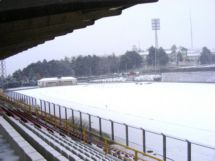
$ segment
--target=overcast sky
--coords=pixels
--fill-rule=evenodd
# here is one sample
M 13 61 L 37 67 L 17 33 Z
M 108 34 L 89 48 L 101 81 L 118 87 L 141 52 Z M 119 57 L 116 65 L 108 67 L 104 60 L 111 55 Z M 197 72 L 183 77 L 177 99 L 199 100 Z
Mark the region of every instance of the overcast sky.
M 160 18 L 161 28 L 159 32 L 159 46 L 166 48 L 170 48 L 174 43 L 178 46 L 183 46 L 189 48 L 191 47 L 190 34 L 190 19 L 189 13 L 191 13 L 193 28 L 193 38 L 194 48 L 201 48 L 205 45 L 211 49 L 215 49 L 215 17 L 214 19 L 215 11 L 215 0 L 161 0 L 157 3 L 137 5 L 123 11 L 121 15 L 112 17 L 104 18 L 96 21 L 94 25 L 82 29 L 76 30 L 72 33 L 63 36 L 57 37 L 53 40 L 18 54 L 15 56 L 6 59 L 7 73 L 10 74 L 16 70 L 22 69 L 32 62 L 36 62 L 39 60 L 47 59 L 47 60 L 64 58 L 66 56 L 70 57 L 80 55 L 87 55 L 91 54 L 102 55 L 108 55 L 114 53 L 118 55 L 124 54 L 128 50 L 130 50 L 134 44 L 142 49 L 146 49 L 153 45 L 154 45 L 154 33 L 151 29 L 151 18 Z

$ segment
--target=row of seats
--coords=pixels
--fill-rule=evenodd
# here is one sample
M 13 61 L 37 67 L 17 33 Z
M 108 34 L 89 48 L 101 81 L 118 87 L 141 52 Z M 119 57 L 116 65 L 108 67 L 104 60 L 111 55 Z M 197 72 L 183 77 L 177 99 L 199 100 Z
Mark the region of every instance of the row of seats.
M 56 132 L 52 133 L 47 130 L 44 128 L 32 127 L 33 125 L 28 123 L 25 125 L 29 127 L 27 128 L 31 128 L 35 133 L 40 133 L 39 135 L 44 138 L 47 139 L 47 137 L 52 139 L 59 144 L 65 148 L 70 151 L 74 154 L 83 159 L 89 161 L 99 161 L 97 160 L 106 161 L 111 161 L 112 159 L 106 157 L 103 153 L 99 152 L 99 149 L 96 150 L 91 147 L 90 147 L 86 144 L 84 144 L 78 141 L 76 141 L 65 135 L 64 137 L 58 133 Z M 111 147 L 110 150 L 110 154 L 121 160 L 128 161 L 134 161 L 134 155 L 130 154 L 118 149 Z M 143 156 L 142 155 L 142 159 L 138 159 L 138 161 L 141 161 L 145 160 L 150 161 L 154 159 L 147 158 Z M 56 145 L 58 150 L 62 151 L 62 149 L 58 147 L 60 146 L 55 144 Z
M 25 123 L 26 127 L 27 127 L 33 131 L 46 141 L 51 143 L 58 151 L 64 152 L 64 155 L 68 157 L 71 156 L 70 158 L 73 158 L 73 160 L 78 160 L 78 157 L 84 160 L 89 161 L 99 161 L 97 160 L 106 161 L 114 161 L 110 157 L 105 155 L 104 153 L 97 151 L 91 147 L 88 146 L 80 142 L 73 140 L 67 136 L 63 137 L 59 134 L 55 132 L 53 133 L 51 133 L 44 128 L 41 128 L 35 127 L 32 125 L 28 123 Z
M 25 116 L 23 117 L 31 121 L 31 123 L 32 121 L 34 125 L 37 125 L 35 126 L 39 128 L 46 127 L 42 129 L 46 130 L 47 132 L 51 132 L 51 134 L 54 134 L 54 131 L 56 129 L 54 129 L 46 124 L 42 121 L 37 119 L 35 122 L 35 118 L 33 118 L 27 114 L 20 111 L 14 110 L 16 111 L 12 111 L 20 117 Z M 66 137 L 64 136 L 66 135 L 62 135 L 61 131 L 59 134 L 59 130 L 58 132 L 55 132 L 55 134 L 58 134 L 60 139 L 61 137 L 62 139 L 62 136 Z M 100 153 L 102 152 L 98 153 L 95 149 L 94 152 L 91 154 L 97 154 L 97 153 L 101 155 Z M 96 158 L 96 160 L 101 159 L 103 159 L 104 155 L 105 154 L 102 154 L 103 156 L 99 158 Z M 104 160 L 108 160 L 106 159 L 108 158 L 104 159 Z M 92 147 L 89 148 L 92 149 Z M 23 121 L 26 122 L 28 121 Z M 68 138 L 70 138 L 69 136 Z M 57 139 L 56 141 L 58 141 Z M 81 153 L 80 155 L 82 155 Z
M 56 150 L 66 157 L 67 159 L 77 161 L 81 160 L 92 161 L 99 161 L 97 160 L 106 161 L 119 160 L 130 161 L 134 161 L 134 155 L 126 153 L 124 151 L 117 149 L 113 147 L 109 149 L 109 152 L 113 157 L 105 155 L 104 152 L 102 152 L 100 148 L 95 150 L 90 145 L 81 143 L 80 141 L 76 141 L 65 135 L 62 135 L 60 131 L 56 132 L 55 128 L 47 125 L 47 123 L 45 123 L 39 119 L 35 118 L 24 112 L 17 110 L 10 110 L 10 112 L 13 112 L 20 117 L 24 119 L 21 119 L 26 123 L 22 124 L 32 131 L 49 144 Z M 26 120 L 28 120 L 33 123 L 30 123 Z M 144 159 L 139 159 L 139 161 L 141 161 Z M 32 125 L 37 125 L 35 126 Z
M 28 142 L 35 147 L 38 152 L 44 156 L 47 160 L 62 161 L 69 161 L 69 159 L 68 159 L 62 155 L 62 154 L 55 150 L 55 149 L 45 142 L 33 132 L 24 126 L 20 122 L 20 120 L 18 120 L 12 117 L 7 117 L 8 120 L 12 126 L 14 126 L 19 133 L 21 133 Z
M 28 143 L 13 127 L 1 116 L 0 117 L 0 128 L 1 132 L 7 139 L 10 143 L 13 148 L 19 156 L 20 159 L 18 160 L 33 161 L 46 161 L 46 160 L 41 154 L 37 152 L 37 150 Z M 5 156 L 8 157 L 10 156 Z
M 42 138 L 51 145 L 58 151 L 62 153 L 63 154 L 64 152 L 64 156 L 68 156 L 65 158 L 69 158 L 69 160 L 75 160 L 80 161 L 78 160 L 95 161 L 99 160 L 104 161 L 111 161 L 114 159 L 111 159 L 103 153 L 100 152 L 80 142 L 72 140 L 70 137 L 62 137 L 59 133 L 51 131 L 46 127 L 47 128 L 43 128 L 37 124 L 33 123 L 35 126 L 30 125 L 28 121 L 21 119 L 23 120 L 23 124 L 21 124 L 26 126 L 39 136 L 39 138 Z M 21 117 L 21 115 L 20 111 L 14 111 L 15 114 Z M 43 130 L 39 129 L 42 128 Z M 10 111 L 11 113 L 13 112 L 11 111 Z

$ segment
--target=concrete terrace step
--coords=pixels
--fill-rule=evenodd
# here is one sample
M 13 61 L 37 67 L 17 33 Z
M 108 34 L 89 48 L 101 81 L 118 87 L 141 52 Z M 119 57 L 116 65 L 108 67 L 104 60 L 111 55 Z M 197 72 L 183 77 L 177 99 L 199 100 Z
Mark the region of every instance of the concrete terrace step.
M 7 138 L 12 145 L 16 152 L 20 155 L 20 159 L 22 160 L 29 161 L 45 161 L 46 159 L 35 149 L 18 133 L 4 118 L 0 116 L 0 129 L 4 136 L 7 137 Z
M 61 137 L 58 133 L 54 133 L 55 136 L 62 141 L 67 144 L 71 146 L 74 146 L 80 148 L 86 152 L 90 153 L 88 154 L 94 155 L 101 158 L 104 158 L 108 160 L 112 160 L 113 159 L 108 157 L 110 156 L 107 157 L 107 155 L 105 155 L 103 151 L 102 153 L 100 148 L 100 151 L 94 149 L 94 147 L 87 145 L 89 144 L 84 144 L 78 141 L 75 141 L 70 138 L 66 136 L 67 137 Z
M 52 139 L 40 132 L 35 130 L 34 132 L 41 138 L 50 145 L 56 150 L 58 151 L 63 155 L 70 160 L 79 161 L 81 161 L 83 158 L 80 157 L 75 155 L 65 148 L 65 147 L 60 145 L 59 143 Z
M 36 128 L 30 124 L 29 123 L 25 123 L 24 125 L 36 133 L 47 142 L 49 142 L 54 146 L 56 150 L 61 151 L 61 153 L 64 153 L 64 156 L 68 156 L 72 154 L 84 160 L 91 161 L 99 161 L 97 160 L 106 161 L 113 161 L 113 159 L 111 159 L 107 156 L 104 154 L 99 152 L 94 149 L 89 147 L 82 143 L 77 141 L 75 141 L 68 137 L 67 136 L 63 137 L 59 134 L 55 132 L 53 133 L 51 133 L 44 128 L 40 129 L 41 128 Z
M 84 144 L 80 142 L 76 141 L 74 141 L 68 138 L 64 138 L 59 136 L 55 136 L 58 137 L 56 138 L 62 141 L 64 143 L 70 146 L 72 146 L 76 148 L 81 152 L 92 157 L 95 157 L 99 159 L 108 160 L 110 161 L 114 159 L 108 158 L 110 157 L 106 155 L 102 152 L 100 152 L 96 150 L 92 147 L 87 146 L 87 144 Z
M 18 132 L 23 135 L 26 140 L 37 149 L 37 151 L 41 153 L 47 160 L 64 161 L 69 161 L 69 159 L 68 159 L 63 156 L 57 151 L 49 145 L 46 143 L 39 137 L 27 128 L 24 126 L 17 120 L 12 117 L 7 117 L 8 120 L 12 126 L 17 129 Z

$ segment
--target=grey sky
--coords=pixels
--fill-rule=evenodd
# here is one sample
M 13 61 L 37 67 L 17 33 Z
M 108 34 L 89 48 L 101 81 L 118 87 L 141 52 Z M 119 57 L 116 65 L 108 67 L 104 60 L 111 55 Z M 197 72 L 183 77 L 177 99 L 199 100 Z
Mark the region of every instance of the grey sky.
M 54 59 L 60 59 L 66 56 L 70 57 L 80 55 L 96 54 L 97 55 L 108 55 L 114 53 L 117 55 L 124 54 L 126 50 L 131 49 L 133 45 L 139 46 L 143 49 L 146 49 L 152 45 L 154 45 L 154 33 L 151 29 L 151 18 L 160 18 L 161 24 L 161 29 L 159 32 L 159 46 L 166 48 L 170 48 L 174 43 L 178 46 L 184 46 L 190 49 L 190 31 L 189 10 L 191 11 L 193 27 L 194 48 L 201 48 L 205 46 L 215 50 L 215 20 L 213 17 L 215 14 L 215 0 L 161 0 L 157 3 L 145 4 L 135 6 L 123 11 L 123 13 L 119 16 L 104 18 L 96 21 L 94 25 L 88 27 L 83 29 L 76 30 L 72 33 L 67 35 L 55 38 L 55 40 L 46 42 L 46 43 L 33 48 L 18 54 L 18 55 L 6 59 L 7 73 L 10 74 L 16 70 L 24 68 L 30 63 L 45 59 L 49 60 Z

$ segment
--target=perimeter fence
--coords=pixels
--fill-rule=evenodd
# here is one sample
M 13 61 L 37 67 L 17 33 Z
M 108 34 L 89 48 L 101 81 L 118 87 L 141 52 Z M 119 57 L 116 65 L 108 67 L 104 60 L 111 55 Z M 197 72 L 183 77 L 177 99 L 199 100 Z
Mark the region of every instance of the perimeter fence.
M 161 159 L 165 161 L 215 161 L 215 148 L 208 146 L 196 143 L 188 140 L 179 138 L 156 132 L 128 125 L 124 123 L 118 122 L 108 119 L 103 118 L 81 111 L 75 110 L 73 106 L 71 108 L 63 106 L 47 101 L 28 96 L 17 92 L 7 92 L 6 94 L 11 100 L 20 101 L 33 107 L 33 108 L 37 108 L 41 111 L 50 115 L 57 117 L 61 120 L 66 120 L 77 126 L 81 129 L 84 128 L 93 133 L 97 134 L 102 137 L 106 137 L 113 141 L 123 145 L 129 147 L 133 148 Z

